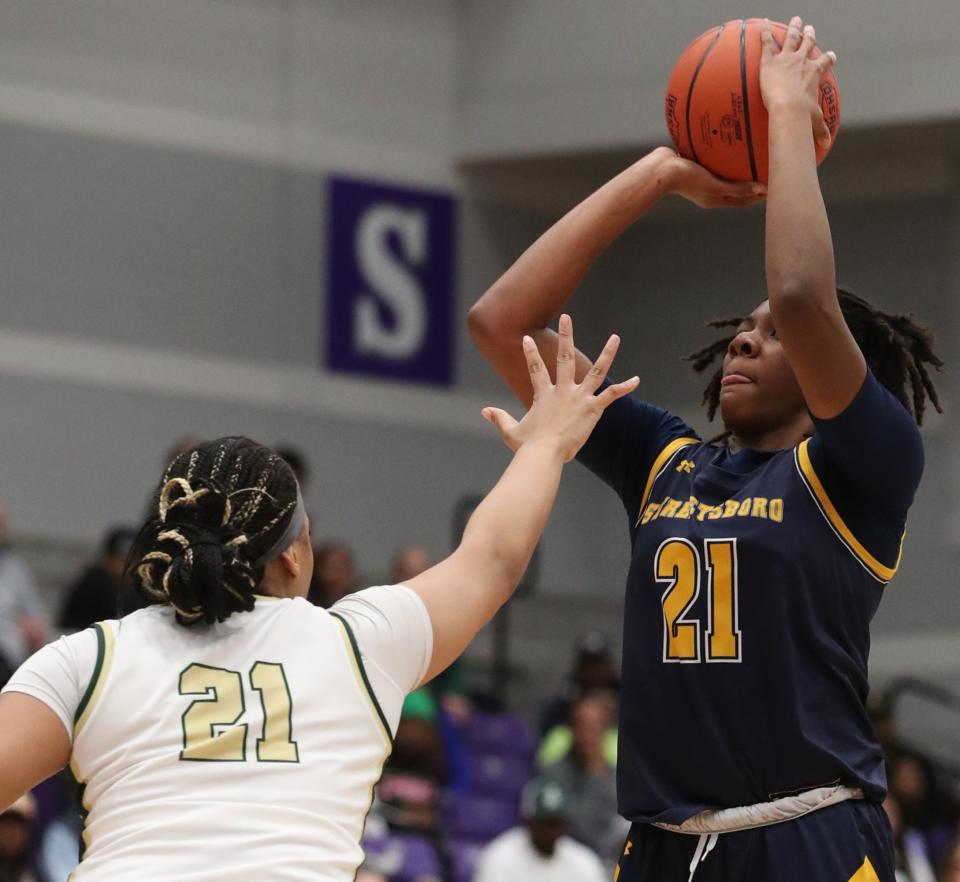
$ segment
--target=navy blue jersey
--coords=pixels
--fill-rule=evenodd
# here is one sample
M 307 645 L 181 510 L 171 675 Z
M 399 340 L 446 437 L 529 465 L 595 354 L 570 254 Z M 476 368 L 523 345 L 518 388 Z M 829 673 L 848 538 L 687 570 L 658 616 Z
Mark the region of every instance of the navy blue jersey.
M 810 813 L 787 823 L 723 834 L 706 860 L 695 866 L 694 882 L 831 882 L 896 882 L 894 850 L 889 821 L 882 806 L 866 800 L 851 800 Z M 634 824 L 631 829 L 614 879 L 618 882 L 661 882 L 688 879 L 688 871 L 699 837 L 666 831 L 647 824 Z
M 918 429 L 904 407 L 868 373 L 860 393 L 839 417 L 816 421 L 817 433 L 791 450 L 730 452 L 724 447 L 702 442 L 684 422 L 651 405 L 625 398 L 608 408 L 579 458 L 618 492 L 628 512 L 633 551 L 625 602 L 618 786 L 619 811 L 629 820 L 679 823 L 701 810 L 751 804 L 838 781 L 862 787 L 870 798 L 881 801 L 886 791 L 882 755 L 865 710 L 870 621 L 898 564 L 907 511 L 922 473 L 923 455 Z

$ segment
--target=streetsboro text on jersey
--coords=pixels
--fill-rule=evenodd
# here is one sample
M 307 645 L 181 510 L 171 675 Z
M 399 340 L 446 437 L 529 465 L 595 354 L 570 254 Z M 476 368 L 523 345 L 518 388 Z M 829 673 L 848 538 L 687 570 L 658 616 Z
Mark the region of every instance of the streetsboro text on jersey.
M 748 497 L 742 500 L 732 499 L 718 505 L 710 505 L 699 501 L 696 497 L 691 495 L 687 500 L 678 500 L 667 496 L 660 502 L 652 502 L 647 505 L 640 519 L 640 524 L 644 525 L 654 520 L 661 518 L 708 520 L 715 520 L 740 517 L 760 518 L 782 523 L 784 515 L 784 503 L 782 498 Z

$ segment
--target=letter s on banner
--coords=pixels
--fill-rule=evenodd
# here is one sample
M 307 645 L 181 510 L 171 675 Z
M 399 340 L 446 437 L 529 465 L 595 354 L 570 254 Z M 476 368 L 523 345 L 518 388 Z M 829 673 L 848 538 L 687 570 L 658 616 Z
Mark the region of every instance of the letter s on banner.
M 445 194 L 333 177 L 329 183 L 327 292 L 326 296 L 325 363 L 332 371 L 447 385 L 452 380 L 455 246 L 455 207 L 453 199 Z
M 426 257 L 426 241 L 427 221 L 424 212 L 417 210 L 404 210 L 392 205 L 377 205 L 365 211 L 357 228 L 356 251 L 360 271 L 372 290 L 371 294 L 358 298 L 355 305 L 355 344 L 358 351 L 400 360 L 414 356 L 422 347 L 427 325 L 425 297 L 414 274 L 389 249 L 389 236 L 395 234 L 403 258 L 413 267 L 421 265 Z M 391 310 L 395 319 L 392 327 L 381 320 L 375 295 Z

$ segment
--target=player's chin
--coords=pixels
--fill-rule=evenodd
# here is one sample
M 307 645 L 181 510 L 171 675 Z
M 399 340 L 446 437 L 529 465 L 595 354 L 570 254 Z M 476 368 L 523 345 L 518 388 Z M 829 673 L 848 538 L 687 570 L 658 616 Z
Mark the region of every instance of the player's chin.
M 719 408 L 724 425 L 727 429 L 737 433 L 752 429 L 761 421 L 764 410 L 756 395 L 756 390 L 753 384 L 735 384 L 721 389 L 719 399 Z

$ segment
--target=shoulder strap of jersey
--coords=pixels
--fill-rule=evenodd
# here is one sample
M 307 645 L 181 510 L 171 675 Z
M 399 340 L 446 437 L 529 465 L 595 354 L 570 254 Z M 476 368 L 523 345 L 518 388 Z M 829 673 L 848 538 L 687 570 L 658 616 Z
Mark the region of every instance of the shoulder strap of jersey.
M 669 442 L 660 452 L 655 459 L 649 473 L 642 496 L 638 514 L 638 519 L 643 513 L 655 482 L 660 475 L 664 472 L 672 459 L 682 449 L 700 443 L 698 439 L 690 437 L 678 437 Z
M 800 476 L 821 513 L 839 539 L 864 568 L 876 579 L 883 583 L 890 581 L 895 574 L 900 562 L 905 533 L 902 535 L 896 561 L 892 567 L 888 567 L 875 558 L 859 541 L 846 524 L 827 494 L 813 466 L 808 449 L 809 439 L 805 439 L 794 451 L 795 462 Z

